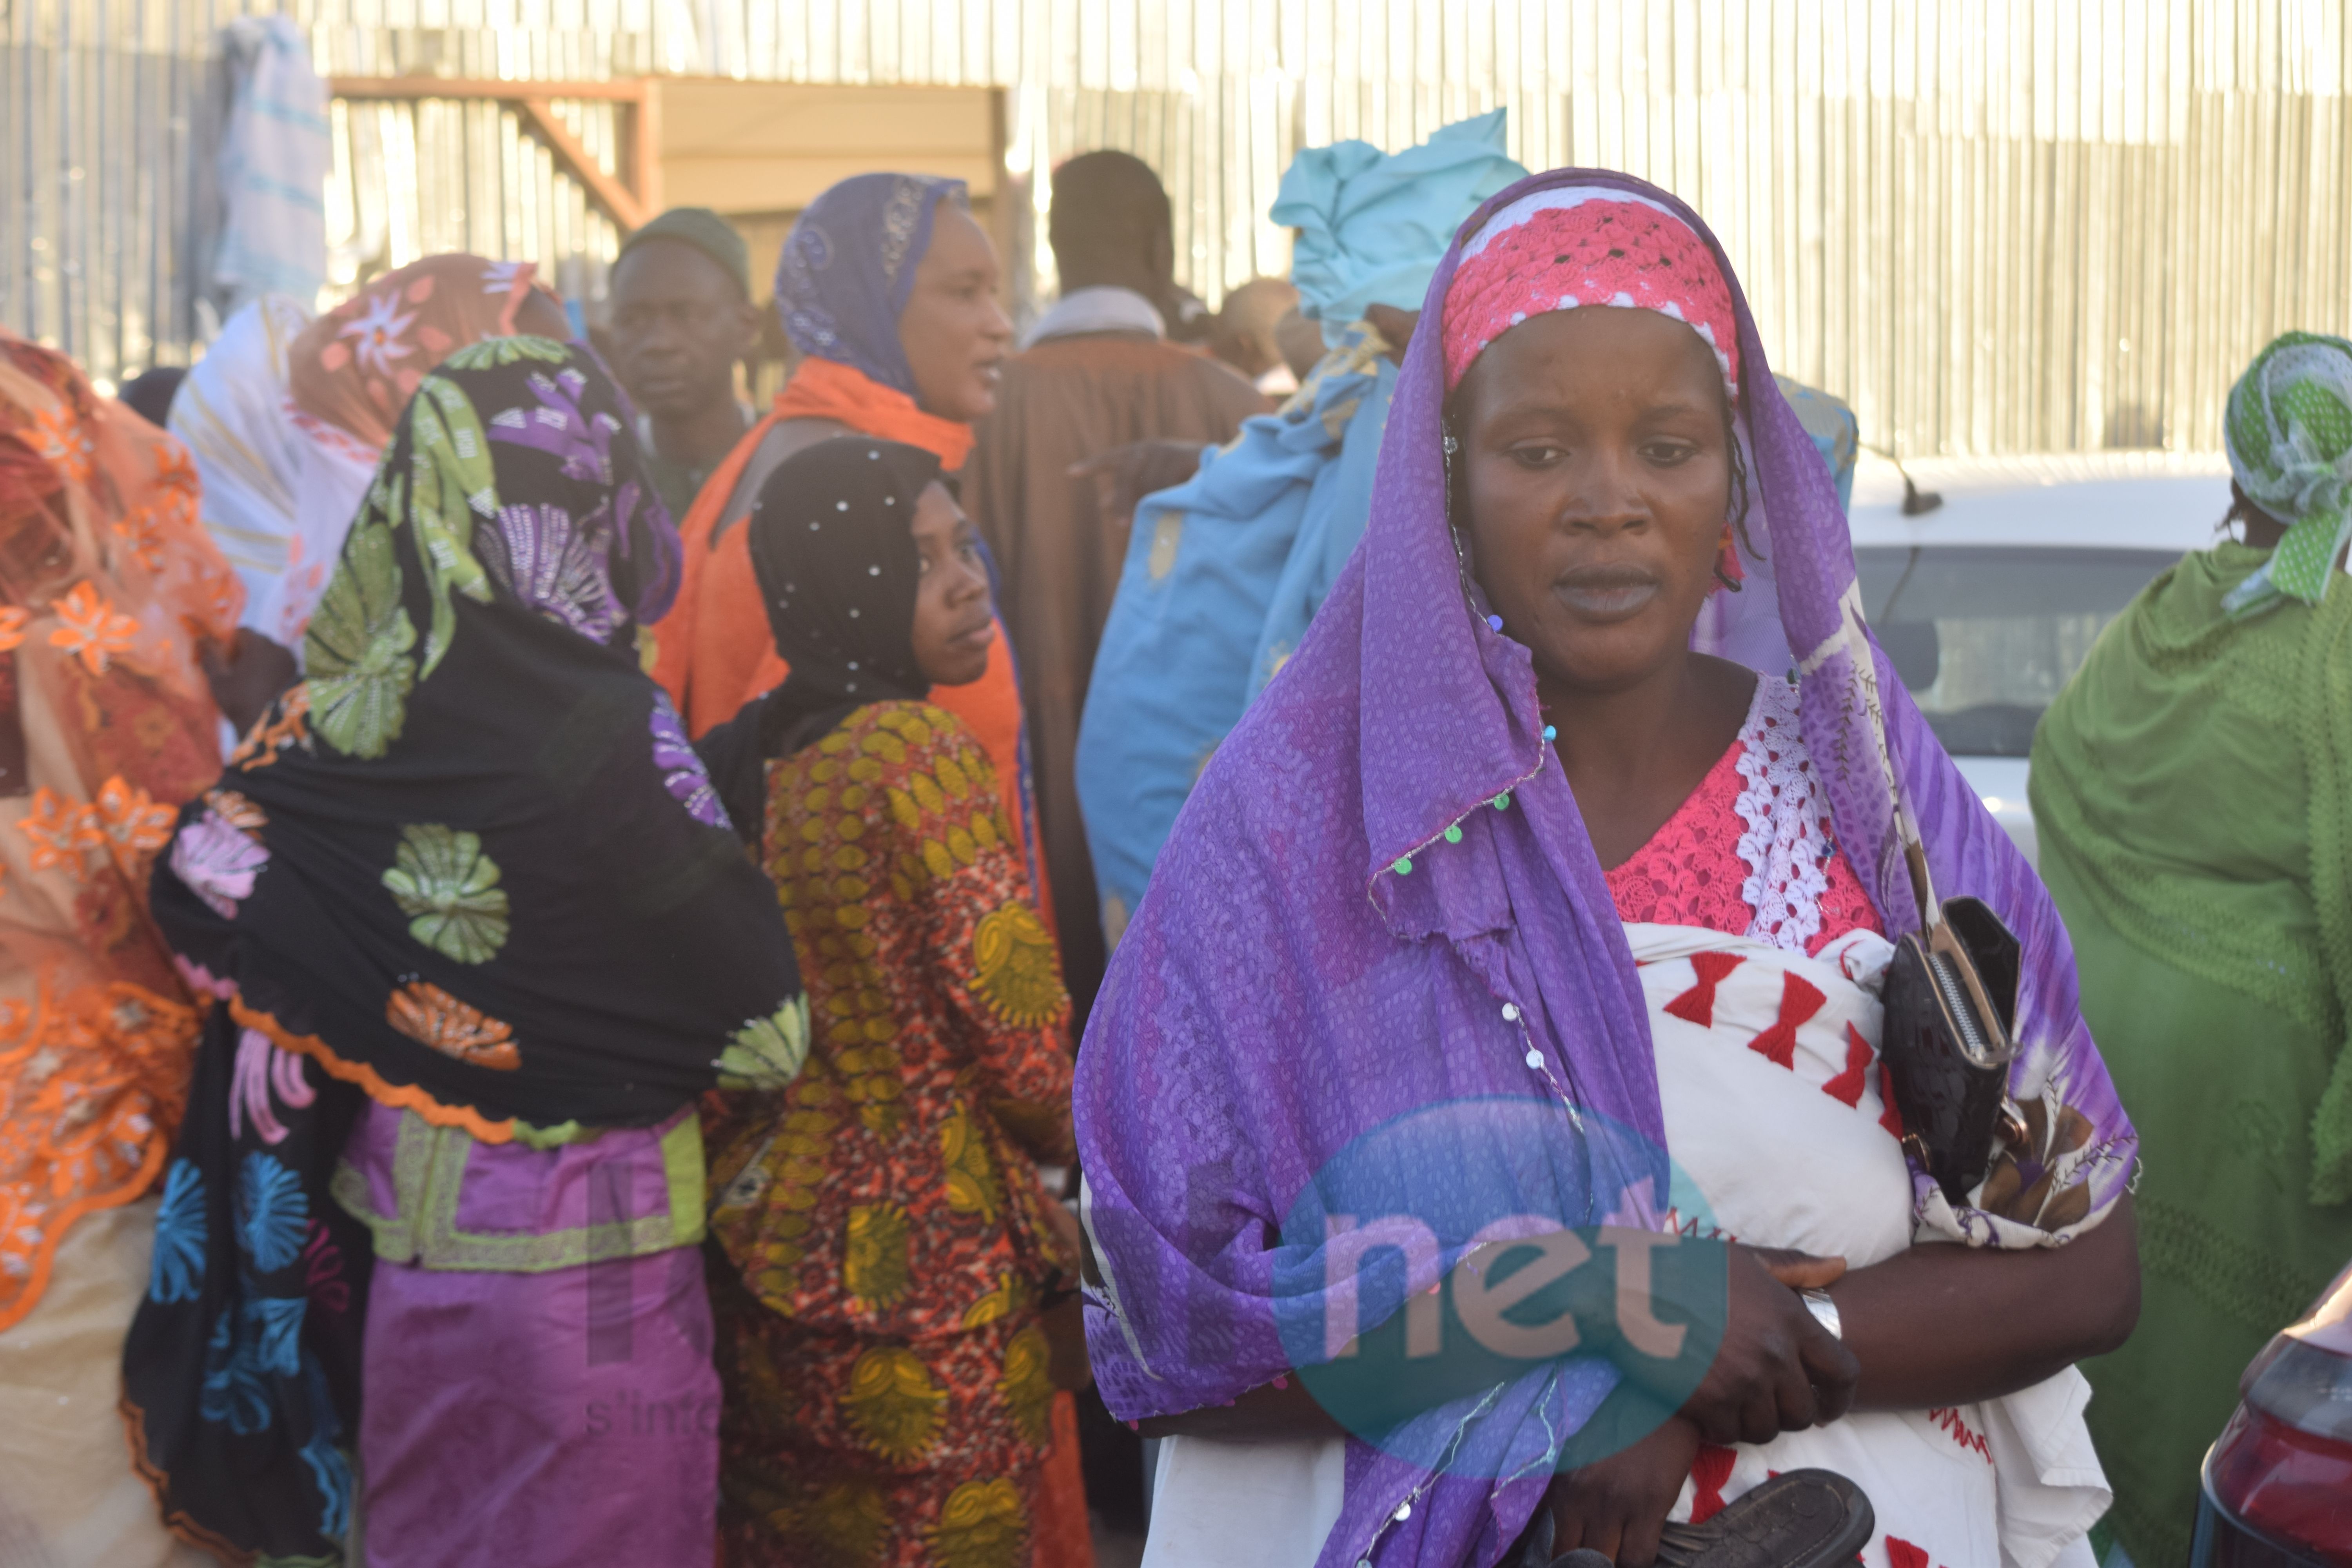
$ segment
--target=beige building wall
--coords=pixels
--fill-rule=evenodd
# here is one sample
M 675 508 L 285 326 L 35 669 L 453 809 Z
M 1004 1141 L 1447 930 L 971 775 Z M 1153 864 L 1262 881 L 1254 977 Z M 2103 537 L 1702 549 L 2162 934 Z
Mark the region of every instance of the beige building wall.
M 875 167 L 906 156 L 971 157 L 955 105 L 994 92 L 1003 123 L 990 178 L 1023 289 L 1050 295 L 1040 213 L 1056 161 L 1097 145 L 1128 148 L 1160 168 L 1176 204 L 1181 278 L 1212 302 L 1244 278 L 1287 268 L 1287 237 L 1265 214 L 1296 149 L 1353 135 L 1395 149 L 1463 115 L 1504 106 L 1523 163 L 1619 166 L 1673 187 L 1710 217 L 1738 263 L 1777 366 L 1853 401 L 1868 441 L 1906 454 L 2216 445 L 2219 401 L 2236 368 L 2280 329 L 2352 330 L 2352 120 L 2346 115 L 2347 0 L 289 0 L 326 72 L 572 79 L 658 74 L 693 126 L 672 200 L 722 167 L 793 190 L 836 166 L 789 128 L 836 146 L 817 100 L 782 95 L 688 109 L 694 78 L 858 89 Z M 199 335 L 185 237 L 197 229 L 205 77 L 212 28 L 248 0 L 0 0 L 0 319 L 69 347 L 102 375 L 187 353 Z M 339 105 L 339 184 L 330 194 L 345 271 L 457 245 L 545 261 L 566 289 L 593 295 L 619 230 L 499 104 L 429 102 Z M 583 102 L 562 110 L 608 170 L 622 166 L 620 110 Z M 764 153 L 726 148 L 730 115 Z M 939 136 L 920 149 L 878 140 Z

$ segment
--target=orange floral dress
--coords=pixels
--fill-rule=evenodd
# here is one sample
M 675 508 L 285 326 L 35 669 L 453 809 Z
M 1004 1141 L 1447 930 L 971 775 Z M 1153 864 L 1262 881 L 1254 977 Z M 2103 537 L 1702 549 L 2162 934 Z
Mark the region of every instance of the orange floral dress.
M 1012 1568 L 1030 1563 L 1037 1478 L 1053 1439 L 1043 1300 L 1074 1284 L 1074 1265 L 1054 1236 L 1034 1163 L 1070 1158 L 1068 1006 L 1055 956 L 1011 841 L 993 768 L 959 720 L 927 702 L 887 702 L 858 710 L 819 742 L 770 763 L 764 860 L 780 890 L 811 1002 L 814 1042 L 803 1073 L 787 1090 L 715 1102 L 707 1121 L 716 1204 L 710 1227 L 730 1263 L 712 1289 L 726 1408 L 722 1422 L 720 1536 L 732 1564 L 941 1564 L 955 1568 Z
M 30 1313 L 47 1284 L 59 1243 L 80 1216 L 141 1197 L 162 1166 L 184 1095 L 198 1016 L 147 913 L 148 871 L 181 806 L 218 774 L 217 713 L 194 653 L 199 640 L 232 637 L 243 592 L 198 520 L 196 473 L 180 444 L 95 391 L 68 359 L 0 331 L 0 1331 Z

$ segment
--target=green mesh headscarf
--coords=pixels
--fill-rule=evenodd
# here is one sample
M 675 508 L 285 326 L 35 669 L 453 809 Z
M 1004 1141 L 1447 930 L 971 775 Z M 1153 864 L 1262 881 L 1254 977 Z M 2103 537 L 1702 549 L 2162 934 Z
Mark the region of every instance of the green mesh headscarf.
M 2315 605 L 2325 595 L 2328 575 L 2352 529 L 2352 341 L 2315 334 L 2289 331 L 2266 347 L 2231 389 L 2225 412 L 2224 437 L 2234 478 L 2245 497 L 2289 527 L 2266 565 L 2234 589 L 2222 603 L 2227 613 L 2240 616 L 2270 607 L 2288 595 Z

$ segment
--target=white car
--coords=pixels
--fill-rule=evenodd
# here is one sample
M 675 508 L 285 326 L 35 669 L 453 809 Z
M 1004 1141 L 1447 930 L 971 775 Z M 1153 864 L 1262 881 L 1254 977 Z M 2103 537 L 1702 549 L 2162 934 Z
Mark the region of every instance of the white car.
M 2035 728 L 2046 707 L 2080 666 L 2097 636 L 2145 585 L 2185 553 L 2214 543 L 2230 504 L 2229 466 L 2221 455 L 2123 451 L 1990 458 L 1923 458 L 1905 465 L 1919 493 L 1941 495 L 1941 505 L 1906 516 L 1904 475 L 1893 464 L 1864 452 L 1855 473 L 1850 523 L 1867 620 L 1935 732 L 1992 813 L 2032 861 L 2038 846 L 2027 795 L 2028 760 Z

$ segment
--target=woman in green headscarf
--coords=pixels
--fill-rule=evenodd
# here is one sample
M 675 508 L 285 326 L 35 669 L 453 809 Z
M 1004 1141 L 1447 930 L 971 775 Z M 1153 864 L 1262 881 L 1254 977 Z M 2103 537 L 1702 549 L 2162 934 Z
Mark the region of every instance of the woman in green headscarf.
M 2231 390 L 2225 418 L 2238 535 L 2188 557 L 2151 584 L 2106 632 L 2039 728 L 2030 777 L 2042 874 L 2074 939 L 2086 1016 L 2142 1140 L 2144 1176 L 2137 1192 L 2144 1299 L 2137 1331 L 2121 1352 L 2084 1365 L 2096 1390 L 2088 1417 L 2116 1496 L 2115 1533 L 2143 1568 L 2188 1559 L 2201 1458 L 2228 1418 L 2245 1364 L 2352 1257 L 2352 1055 L 2344 1049 L 2352 1002 L 2352 594 L 2338 571 L 2352 518 L 2352 342 L 2291 332 L 2267 347 Z

